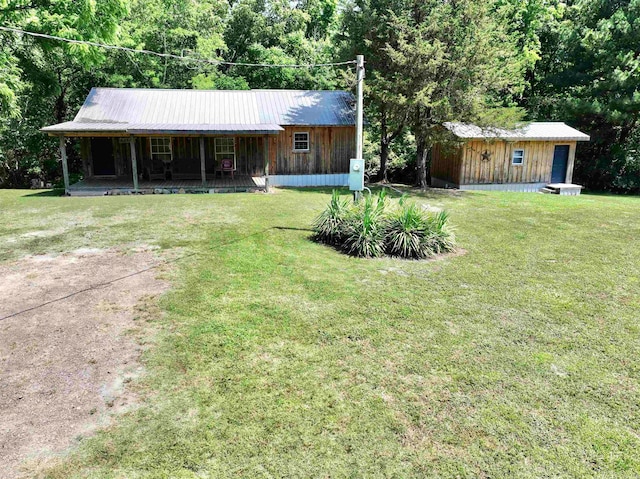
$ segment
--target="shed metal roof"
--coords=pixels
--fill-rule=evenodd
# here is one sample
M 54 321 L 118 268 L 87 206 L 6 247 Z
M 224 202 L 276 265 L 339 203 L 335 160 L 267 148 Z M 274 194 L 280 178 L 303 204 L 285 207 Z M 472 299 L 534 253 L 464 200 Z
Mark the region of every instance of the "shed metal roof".
M 466 139 L 498 139 L 518 141 L 590 141 L 589 136 L 561 122 L 535 122 L 527 124 L 518 129 L 510 130 L 498 128 L 484 128 L 471 124 L 458 123 L 449 122 L 443 124 L 446 128 L 459 138 Z
M 355 124 L 354 103 L 352 93 L 341 91 L 284 90 L 179 90 L 145 89 L 93 88 L 73 121 L 45 127 L 41 130 L 50 133 L 77 132 L 124 132 L 128 133 L 175 132 L 208 133 L 223 132 L 276 133 L 283 130 L 280 125 L 321 126 L 346 126 Z

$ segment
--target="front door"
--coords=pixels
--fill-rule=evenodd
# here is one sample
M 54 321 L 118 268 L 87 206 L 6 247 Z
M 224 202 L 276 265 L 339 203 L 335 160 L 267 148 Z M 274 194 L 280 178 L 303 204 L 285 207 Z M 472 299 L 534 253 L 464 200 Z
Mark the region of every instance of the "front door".
M 551 183 L 563 183 L 566 181 L 566 177 L 569 154 L 569 145 L 559 145 L 555 147 L 554 154 L 551 177 Z
M 112 176 L 116 174 L 113 148 L 113 144 L 111 138 L 93 138 L 91 142 L 91 148 L 93 168 L 93 176 Z

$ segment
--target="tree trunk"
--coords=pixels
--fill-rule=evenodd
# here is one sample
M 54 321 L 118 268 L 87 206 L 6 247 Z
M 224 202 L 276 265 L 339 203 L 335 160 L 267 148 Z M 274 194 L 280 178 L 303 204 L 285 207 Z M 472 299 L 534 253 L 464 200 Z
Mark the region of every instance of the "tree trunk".
M 406 121 L 406 117 L 395 126 L 395 128 L 390 131 L 387 122 L 387 113 L 385 108 L 383 105 L 381 108 L 380 133 L 380 166 L 378 174 L 378 181 L 388 182 L 388 163 L 390 151 L 390 147 L 393 141 L 401 135 L 404 130 Z
M 377 177 L 378 182 L 379 181 L 385 182 L 387 178 L 387 166 L 389 151 L 388 131 L 387 124 L 387 118 L 385 105 L 383 104 L 380 109 L 381 114 L 380 121 L 380 165 Z
M 378 177 L 379 175 L 379 180 L 385 183 L 388 181 L 387 171 L 387 167 L 389 155 L 389 143 L 384 135 L 381 140 L 380 149 L 380 167 Z
M 427 175 L 428 171 L 427 162 L 428 150 L 425 139 L 419 136 L 416 143 L 416 161 L 418 168 L 418 184 L 422 190 L 428 187 Z

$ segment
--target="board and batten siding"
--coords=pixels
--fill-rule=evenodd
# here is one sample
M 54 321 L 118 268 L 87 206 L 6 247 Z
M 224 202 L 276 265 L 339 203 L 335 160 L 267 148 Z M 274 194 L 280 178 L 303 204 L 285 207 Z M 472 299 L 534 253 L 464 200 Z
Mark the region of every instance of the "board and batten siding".
M 355 127 L 350 126 L 344 127 L 322 127 L 286 126 L 284 131 L 277 135 L 270 138 L 269 151 L 269 175 L 290 175 L 348 173 L 350 159 L 355 157 Z M 310 150 L 306 152 L 293 152 L 293 136 L 294 132 L 309 132 Z
M 355 127 L 335 126 L 337 127 L 287 127 L 279 135 L 269 135 L 269 175 L 323 175 L 346 174 L 349 170 L 349 160 L 355 156 Z M 265 135 L 258 136 L 242 135 L 225 135 L 235 139 L 236 173 L 257 176 L 265 176 Z M 199 137 L 195 135 L 166 135 L 171 138 L 173 155 L 172 169 L 176 178 L 200 178 L 200 164 Z M 130 149 L 127 137 L 118 138 L 112 137 L 116 176 L 130 176 Z M 135 138 L 138 171 L 143 175 L 152 170 L 150 136 Z M 215 171 L 215 138 L 221 136 L 204 136 L 206 175 L 213 175 Z M 82 138 L 82 154 L 86 176 L 92 176 L 92 160 L 93 138 Z M 293 132 L 308 132 L 310 143 L 309 152 L 293 152 Z
M 447 150 L 437 145 L 433 148 L 432 176 L 459 185 L 489 184 L 538 183 L 550 182 L 555 146 L 560 145 L 569 145 L 569 151 L 566 181 L 571 183 L 575 157 L 576 141 L 523 141 L 517 142 L 473 140 L 465 142 L 458 150 Z M 524 149 L 524 161 L 522 165 L 512 165 L 513 150 Z M 489 154 L 489 160 L 482 159 L 485 152 Z
M 460 147 L 448 146 L 444 146 L 440 144 L 436 144 L 432 150 L 431 172 L 431 176 L 455 184 L 459 184 L 460 172 L 462 165 L 462 151 Z

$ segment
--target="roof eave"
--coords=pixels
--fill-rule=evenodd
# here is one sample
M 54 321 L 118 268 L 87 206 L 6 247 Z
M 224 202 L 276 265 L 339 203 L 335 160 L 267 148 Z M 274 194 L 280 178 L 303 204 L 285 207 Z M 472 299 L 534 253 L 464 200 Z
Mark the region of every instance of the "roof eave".
M 165 135 L 231 135 L 235 134 L 244 135 L 278 135 L 282 130 L 167 130 L 145 129 L 130 129 L 125 132 L 132 135 L 156 135 L 160 134 Z
M 465 141 L 483 141 L 487 140 L 502 141 L 510 141 L 514 142 L 519 141 L 551 141 L 555 142 L 568 141 L 590 141 L 590 137 L 534 137 L 499 137 L 481 136 L 467 137 L 458 135 L 454 135 L 459 139 Z

